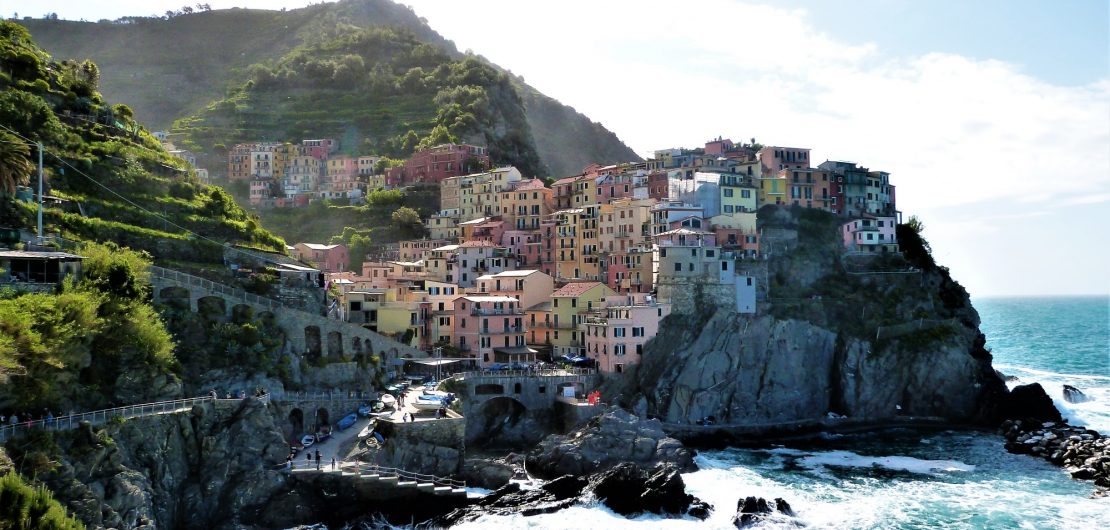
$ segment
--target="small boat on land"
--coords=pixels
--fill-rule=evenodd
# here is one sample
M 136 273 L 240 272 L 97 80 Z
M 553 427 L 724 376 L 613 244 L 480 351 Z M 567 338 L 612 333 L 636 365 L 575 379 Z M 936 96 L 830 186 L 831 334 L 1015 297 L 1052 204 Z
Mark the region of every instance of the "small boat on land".
M 337 423 L 337 428 L 342 431 L 350 427 L 356 423 L 358 418 L 357 414 L 352 413 L 340 419 Z
M 315 441 L 315 437 L 312 435 L 306 435 L 302 437 L 301 442 L 303 448 L 308 448 L 313 445 Z
M 387 394 L 383 394 L 380 399 L 381 403 L 386 407 L 396 407 L 396 399 L 393 395 Z
M 447 398 L 451 396 L 451 394 L 447 392 L 430 389 L 426 389 L 422 391 L 422 396 L 432 396 L 440 398 Z
M 417 410 L 436 410 L 446 406 L 446 398 L 443 398 L 435 396 L 419 396 L 416 400 L 411 403 Z
M 376 426 L 376 422 L 371 420 L 359 433 L 357 438 L 362 439 L 369 437 L 373 433 Z
M 357 411 L 358 416 L 363 417 L 367 417 L 373 412 L 373 408 L 371 404 L 364 404 L 358 408 Z

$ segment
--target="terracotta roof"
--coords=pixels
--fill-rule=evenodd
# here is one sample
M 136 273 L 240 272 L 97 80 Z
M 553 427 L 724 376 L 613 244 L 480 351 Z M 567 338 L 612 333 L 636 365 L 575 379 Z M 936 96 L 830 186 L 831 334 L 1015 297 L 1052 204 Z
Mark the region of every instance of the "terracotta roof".
M 530 179 L 521 181 L 516 187 L 515 190 L 524 190 L 541 189 L 545 189 L 543 181 L 539 179 Z
M 552 185 L 553 186 L 573 183 L 579 179 L 585 177 L 582 175 L 576 175 L 574 176 L 566 177 L 555 181 Z
M 471 240 L 463 243 L 458 246 L 463 247 L 495 247 L 498 246 L 489 241 L 485 240 Z
M 587 282 L 579 282 L 569 283 L 555 291 L 550 295 L 553 297 L 575 297 L 580 296 L 594 287 L 604 284 L 594 281 L 589 281 Z

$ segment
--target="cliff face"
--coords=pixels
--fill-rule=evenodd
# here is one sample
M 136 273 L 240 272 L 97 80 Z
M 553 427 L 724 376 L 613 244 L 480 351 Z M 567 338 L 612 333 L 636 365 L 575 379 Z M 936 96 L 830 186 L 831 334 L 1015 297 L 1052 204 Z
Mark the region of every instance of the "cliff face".
M 917 233 L 898 232 L 904 255 L 855 260 L 842 255 L 835 228 L 841 220 L 822 212 L 777 209 L 761 213 L 766 243 L 777 251 L 769 261 L 752 266 L 770 287 L 762 298 L 758 317 L 723 310 L 709 316 L 675 315 L 665 320 L 659 335 L 648 344 L 630 387 L 621 390 L 635 411 L 676 423 L 691 423 L 711 415 L 721 424 L 759 425 L 819 420 L 832 413 L 862 420 L 884 420 L 904 416 L 935 417 L 964 422 L 996 421 L 998 399 L 1006 394 L 1005 385 L 993 370 L 978 327 L 979 319 L 965 290 L 928 257 L 927 245 Z M 777 241 L 765 236 L 777 232 Z
M 49 456 L 55 463 L 52 469 L 38 475 L 71 512 L 91 528 L 178 528 L 183 529 L 238 528 L 259 518 L 259 511 L 271 497 L 285 489 L 285 476 L 268 468 L 283 461 L 288 450 L 264 403 L 251 399 L 236 405 L 207 405 L 195 407 L 192 412 L 131 420 L 107 426 L 101 431 L 86 427 L 70 434 L 55 437 L 56 451 Z

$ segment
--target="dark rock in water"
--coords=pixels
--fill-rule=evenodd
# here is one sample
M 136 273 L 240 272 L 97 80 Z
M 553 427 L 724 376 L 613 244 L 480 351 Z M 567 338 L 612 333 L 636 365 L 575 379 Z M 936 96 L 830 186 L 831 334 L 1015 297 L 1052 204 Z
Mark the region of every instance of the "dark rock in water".
M 1006 419 L 1034 419 L 1044 422 L 1059 422 L 1063 421 L 1061 414 L 1054 406 L 1051 399 L 1038 382 L 1031 384 L 1018 386 L 1011 390 L 1002 407 L 1002 417 Z
M 1081 403 L 1089 401 L 1091 399 L 1081 391 L 1075 387 L 1070 385 L 1063 385 L 1063 396 L 1066 401 L 1070 403 Z
M 586 479 L 570 475 L 565 475 L 544 484 L 541 489 L 550 492 L 556 499 L 566 499 L 580 494 L 587 483 Z
M 540 488 L 523 491 L 517 483 L 511 483 L 496 490 L 472 505 L 454 510 L 444 516 L 433 519 L 431 523 L 433 528 L 445 528 L 463 522 L 472 520 L 484 514 L 505 516 L 519 514 L 525 516 L 531 516 L 555 512 L 573 505 L 578 502 L 578 494 L 588 483 L 580 477 L 565 476 L 551 482 L 556 484 L 550 488 Z
M 693 461 L 694 452 L 683 446 L 679 441 L 667 436 L 657 420 L 644 420 L 620 408 L 614 407 L 592 419 L 584 426 L 566 435 L 550 435 L 530 452 L 528 459 L 529 469 L 540 476 L 549 477 L 570 474 L 582 476 L 589 475 L 621 462 L 630 462 L 649 468 L 661 462 L 673 463 L 682 473 L 698 470 Z
M 695 498 L 685 492 L 685 485 L 677 467 L 668 463 L 659 465 L 650 472 L 632 463 L 620 463 L 594 476 L 591 482 L 591 488 L 595 496 L 616 513 L 626 516 L 646 512 L 661 514 L 682 514 L 687 512 Z
M 695 500 L 687 511 L 687 514 L 699 520 L 705 520 L 710 516 L 713 510 L 712 506 L 705 502 L 700 500 Z
M 788 502 L 780 498 L 774 499 L 774 508 L 764 498 L 752 496 L 749 496 L 744 499 L 739 500 L 737 506 L 737 513 L 733 519 L 734 526 L 741 529 L 746 528 L 759 523 L 769 515 L 777 511 L 777 512 L 794 518 L 795 514 Z
M 1016 376 L 1011 375 L 1007 375 L 1001 372 L 1002 371 L 995 370 L 995 372 L 1000 379 L 1006 382 L 1018 381 L 1016 380 L 1020 379 Z

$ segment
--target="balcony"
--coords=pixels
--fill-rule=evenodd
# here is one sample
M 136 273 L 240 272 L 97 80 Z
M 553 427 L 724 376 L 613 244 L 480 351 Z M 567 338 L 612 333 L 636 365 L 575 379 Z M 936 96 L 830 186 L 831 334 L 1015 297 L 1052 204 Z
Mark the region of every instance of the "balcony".
M 499 309 L 495 308 L 476 308 L 472 309 L 471 314 L 473 316 L 487 316 L 510 315 L 522 315 L 524 310 L 518 307 L 516 308 L 503 308 Z

